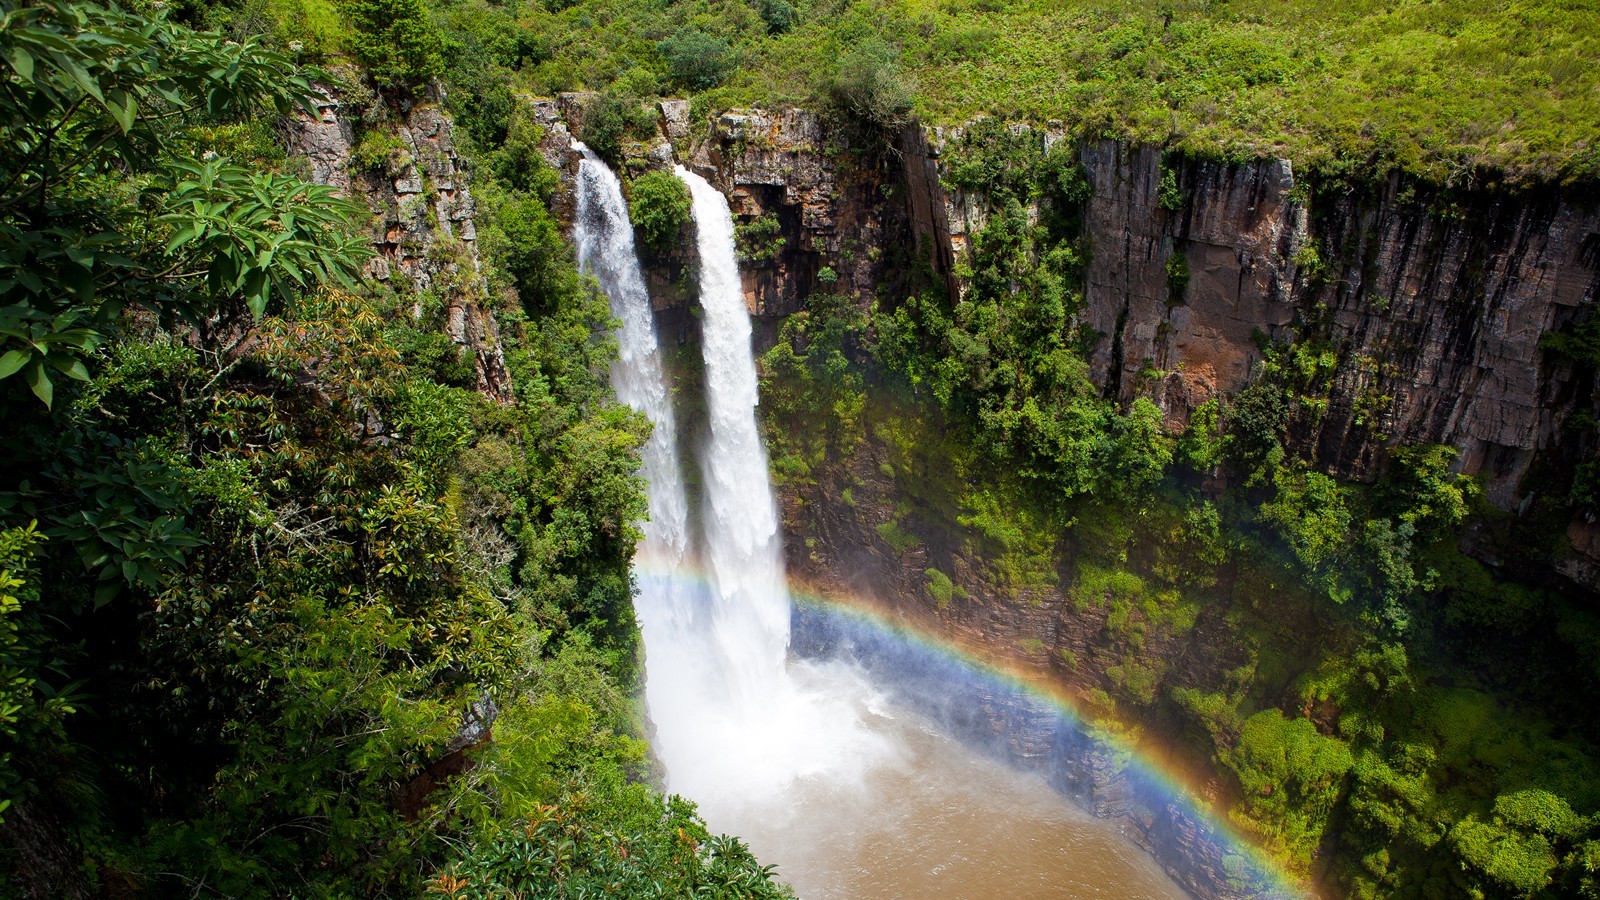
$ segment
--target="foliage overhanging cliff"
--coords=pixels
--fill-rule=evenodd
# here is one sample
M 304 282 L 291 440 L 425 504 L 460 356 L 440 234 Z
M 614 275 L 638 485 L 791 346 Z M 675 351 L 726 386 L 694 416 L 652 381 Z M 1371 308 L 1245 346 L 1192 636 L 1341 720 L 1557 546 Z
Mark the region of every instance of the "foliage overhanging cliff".
M 634 896 L 784 896 L 738 840 L 710 836 L 688 803 L 655 795 L 634 692 L 638 665 L 629 562 L 643 506 L 636 450 L 646 426 L 611 396 L 608 304 L 580 274 L 547 202 L 554 175 L 516 145 L 479 148 L 478 210 L 446 117 L 426 102 L 412 46 L 421 6 L 351 8 L 357 55 L 371 67 L 342 70 L 336 90 L 236 9 L 133 10 L 75 2 L 21 6 L 0 3 L 0 182 L 0 441 L 8 465 L 0 484 L 0 886 L 6 896 L 370 896 L 442 891 L 454 897 L 500 896 L 506 885 L 559 882 L 574 891 L 622 890 Z M 230 37 L 179 22 L 212 13 L 239 17 Z

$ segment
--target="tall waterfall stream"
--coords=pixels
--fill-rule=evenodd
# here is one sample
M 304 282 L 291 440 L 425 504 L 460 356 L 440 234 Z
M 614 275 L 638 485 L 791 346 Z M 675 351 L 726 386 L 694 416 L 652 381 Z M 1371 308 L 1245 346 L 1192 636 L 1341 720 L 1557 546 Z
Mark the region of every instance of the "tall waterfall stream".
M 728 204 L 715 187 L 680 166 L 676 173 L 690 189 L 697 235 L 709 436 L 703 445 L 686 451 L 700 466 L 703 508 L 691 516 L 679 431 L 620 182 L 600 160 L 581 146 L 576 235 L 581 265 L 599 281 L 620 324 L 612 381 L 620 400 L 647 416 L 655 428 L 641 454 L 650 514 L 635 560 L 636 606 L 646 649 L 646 698 L 654 728 L 653 747 L 666 768 L 666 788 L 697 802 L 712 830 L 738 834 L 803 897 L 1051 897 L 1173 898 L 1185 896 L 1140 849 L 1033 777 L 973 751 L 912 710 L 898 707 L 866 671 L 846 661 L 792 657 L 789 650 L 791 604 L 784 575 L 778 518 L 756 416 L 757 380 Z

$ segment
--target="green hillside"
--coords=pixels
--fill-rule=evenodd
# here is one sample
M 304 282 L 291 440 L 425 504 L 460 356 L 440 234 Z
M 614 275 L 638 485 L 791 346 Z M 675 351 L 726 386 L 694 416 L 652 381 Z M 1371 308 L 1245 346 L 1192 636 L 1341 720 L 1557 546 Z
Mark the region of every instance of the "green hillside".
M 1489 4 L 1467 0 L 1414 0 L 1386 3 L 1351 0 L 1176 0 L 1160 4 L 1109 0 L 701 0 L 677 3 L 592 0 L 492 4 L 475 1 L 440 6 L 438 18 L 473 35 L 514 75 L 515 89 L 541 94 L 580 89 L 701 95 L 705 108 L 814 102 L 867 69 L 880 69 L 901 89 L 916 117 L 929 124 L 959 123 L 981 114 L 1059 120 L 1083 136 L 1132 137 L 1207 155 L 1274 154 L 1326 170 L 1395 166 L 1455 183 L 1483 168 L 1503 169 L 1515 180 L 1600 178 L 1600 4 L 1590 0 L 1521 0 Z

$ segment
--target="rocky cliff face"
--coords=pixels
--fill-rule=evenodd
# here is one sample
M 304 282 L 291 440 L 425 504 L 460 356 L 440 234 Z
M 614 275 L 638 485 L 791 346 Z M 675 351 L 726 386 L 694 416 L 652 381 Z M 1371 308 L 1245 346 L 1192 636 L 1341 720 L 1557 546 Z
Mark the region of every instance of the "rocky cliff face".
M 1437 442 L 1459 450 L 1458 470 L 1483 477 L 1488 499 L 1503 509 L 1518 510 L 1540 488 L 1528 478 L 1541 459 L 1570 465 L 1578 438 L 1563 428 L 1575 412 L 1592 412 L 1593 377 L 1541 347 L 1541 337 L 1585 320 L 1600 299 L 1600 206 L 1547 192 L 1513 196 L 1488 190 L 1447 193 L 1399 177 L 1364 189 L 1301 183 L 1288 160 L 1263 159 L 1242 163 L 1166 160 L 1156 148 L 1104 141 L 1077 148 L 1091 191 L 1082 216 L 1089 254 L 1080 319 L 1093 333 L 1090 374 L 1108 395 L 1125 402 L 1143 394 L 1154 397 L 1177 427 L 1204 401 L 1245 387 L 1266 339 L 1316 344 L 1337 360 L 1327 379 L 1326 411 L 1296 440 L 1331 472 L 1363 481 L 1383 473 L 1389 446 Z M 944 277 L 953 296 L 962 290 L 955 265 L 989 217 L 989 198 L 944 187 L 944 157 L 962 130 L 908 128 L 888 148 L 854 147 L 805 111 L 726 113 L 696 138 L 691 159 L 729 192 L 745 219 L 776 214 L 791 245 L 769 262 L 747 267 L 747 296 L 756 315 L 786 316 L 816 290 L 844 293 L 861 303 L 898 296 L 912 267 L 925 265 Z M 1589 589 L 1600 587 L 1595 525 L 1576 521 L 1571 535 L 1575 556 L 1556 567 Z M 1047 148 L 1064 138 L 1056 129 L 1015 125 Z M 824 266 L 839 275 L 836 283 L 817 282 Z
M 1540 454 L 1563 442 L 1562 425 L 1591 392 L 1570 366 L 1540 348 L 1540 336 L 1583 320 L 1600 297 L 1600 209 L 1547 193 L 1513 197 L 1489 191 L 1443 194 L 1400 178 L 1368 189 L 1300 184 L 1287 160 L 1165 162 L 1157 148 L 1108 141 L 1083 144 L 1077 152 L 1092 190 L 1083 215 L 1089 258 L 1081 321 L 1095 333 L 1090 374 L 1109 395 L 1126 402 L 1143 393 L 1154 397 L 1178 426 L 1205 400 L 1241 390 L 1261 356 L 1259 337 L 1320 343 L 1338 358 L 1326 409 L 1312 433 L 1297 436 L 1331 472 L 1363 480 L 1380 474 L 1390 445 L 1429 442 L 1457 447 L 1461 472 L 1484 475 L 1491 502 L 1514 510 L 1528 493 L 1523 481 Z M 928 264 L 959 294 L 954 264 L 989 217 L 988 198 L 944 188 L 942 156 L 961 130 L 907 128 L 887 147 L 834 128 L 809 111 L 734 111 L 705 124 L 688 122 L 686 103 L 662 103 L 660 141 L 636 149 L 637 166 L 666 166 L 681 160 L 723 187 L 742 223 L 771 215 L 780 226 L 781 250 L 745 264 L 746 298 L 757 317 L 783 317 L 799 310 L 812 292 L 841 293 L 863 303 L 897 294 L 913 266 Z M 1057 130 L 1017 125 L 1047 147 L 1064 138 Z M 659 286 L 680 285 L 686 260 L 674 260 Z M 551 117 L 580 115 L 581 101 L 569 98 Z M 688 302 L 686 293 L 664 290 L 665 307 Z M 1169 269 L 1186 269 L 1187 284 L 1176 290 Z
M 929 226 L 942 211 L 933 168 L 925 167 L 915 202 L 908 202 L 907 167 L 880 142 L 829 128 L 820 116 L 805 110 L 727 112 L 710 122 L 691 122 L 688 101 L 662 101 L 657 108 L 659 132 L 654 139 L 625 145 L 624 175 L 683 164 L 723 189 L 740 226 L 767 219 L 777 224 L 770 241 L 753 235 L 741 259 L 746 301 L 753 315 L 770 323 L 802 310 L 811 293 L 829 293 L 865 299 L 891 291 L 904 280 L 919 242 L 926 248 L 945 238 L 944 228 Z M 583 109 L 591 95 L 565 94 L 555 100 L 532 100 L 537 120 L 546 127 L 546 158 L 559 169 L 575 173 L 575 157 L 569 148 L 572 133 L 581 133 Z M 693 264 L 691 240 L 683 249 L 645 260 L 657 309 L 665 313 L 693 302 L 685 274 Z
M 1570 367 L 1539 348 L 1540 336 L 1585 318 L 1600 298 L 1600 209 L 1551 195 L 1439 194 L 1396 177 L 1369 192 L 1314 188 L 1297 182 L 1289 160 L 1165 163 L 1156 148 L 1103 141 L 1077 149 L 1092 191 L 1085 208 L 1085 236 L 1090 252 L 1081 320 L 1098 335 L 1090 362 L 1094 379 L 1116 400 L 1153 395 L 1176 425 L 1207 399 L 1243 389 L 1260 354 L 1258 337 L 1323 343 L 1337 358 L 1326 414 L 1303 440 L 1329 470 L 1360 480 L 1380 474 L 1389 445 L 1428 443 L 1458 447 L 1460 471 L 1484 475 L 1491 502 L 1512 510 L 1526 497 L 1522 481 L 1540 454 L 1562 442 L 1562 423 L 1590 397 Z M 711 123 L 687 123 L 685 105 L 663 104 L 660 144 L 637 153 L 640 166 L 685 162 L 724 188 L 742 224 L 772 215 L 785 242 L 780 251 L 746 263 L 746 301 L 760 318 L 793 314 L 817 290 L 869 300 L 897 294 L 912 267 L 927 263 L 958 294 L 953 265 L 990 215 L 986 197 L 945 190 L 940 156 L 961 130 L 906 130 L 888 147 L 831 127 L 806 110 L 727 112 Z M 1169 270 L 1176 264 L 1187 270 L 1187 286 L 1175 291 Z M 1048 147 L 1063 136 L 1044 127 L 1031 132 Z M 665 306 L 686 301 L 681 290 Z
M 1168 175 L 1181 191 L 1181 203 L 1161 204 L 1162 159 L 1151 149 L 1104 143 L 1084 147 L 1082 158 L 1093 187 L 1087 226 L 1092 255 L 1085 291 L 1087 324 L 1104 334 L 1094 356 L 1094 374 L 1120 399 L 1132 399 L 1142 371 L 1156 370 L 1155 394 L 1176 422 L 1206 398 L 1242 388 L 1258 355 L 1253 334 L 1324 343 L 1338 355 L 1328 411 L 1307 443 L 1330 469 L 1359 480 L 1377 474 L 1389 444 L 1444 443 L 1460 450 L 1460 470 L 1485 476 L 1489 499 L 1503 508 L 1515 508 L 1525 493 L 1521 484 L 1538 453 L 1554 445 L 1579 393 L 1572 369 L 1539 348 L 1541 335 L 1581 319 L 1600 298 L 1600 211 L 1549 194 L 1512 198 L 1482 192 L 1446 197 L 1396 178 L 1373 190 L 1299 191 L 1288 161 L 1270 160 L 1233 165 L 1187 162 Z M 1187 262 L 1188 285 L 1176 298 L 1169 289 L 1166 263 L 1178 253 Z
M 316 117 L 300 115 L 289 121 L 286 133 L 289 153 L 307 163 L 312 180 L 335 187 L 343 195 L 365 201 L 372 212 L 370 239 L 375 255 L 368 265 L 368 275 L 379 281 L 405 280 L 404 288 L 415 293 L 437 291 L 445 307 L 447 334 L 459 345 L 473 353 L 481 393 L 502 401 L 511 397 L 511 383 L 499 345 L 497 324 L 486 303 L 486 290 L 480 273 L 469 178 L 453 142 L 451 121 L 434 104 L 418 103 L 396 111 L 394 131 L 401 149 L 381 169 L 358 170 L 353 161 L 356 126 L 339 92 L 325 87 Z

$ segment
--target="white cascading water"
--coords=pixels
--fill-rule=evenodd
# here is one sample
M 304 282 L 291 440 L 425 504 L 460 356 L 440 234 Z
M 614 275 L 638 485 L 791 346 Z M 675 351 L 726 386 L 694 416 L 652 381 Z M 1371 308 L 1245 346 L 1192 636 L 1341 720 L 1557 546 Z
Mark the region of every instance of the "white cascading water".
M 573 144 L 581 152 L 575 233 L 580 268 L 594 276 L 609 299 L 613 315 L 622 323 L 617 334 L 620 355 L 611 368 L 611 381 L 619 400 L 647 417 L 654 429 L 641 452 L 642 472 L 648 483 L 649 519 L 634 563 L 651 572 L 675 572 L 686 565 L 690 547 L 686 494 L 679 459 L 675 418 L 662 367 L 652 309 L 634 245 L 633 233 L 620 183 L 614 173 L 583 144 Z
M 889 742 L 862 725 L 866 705 L 873 697 L 855 669 L 837 664 L 788 663 L 790 606 L 782 560 L 778 518 L 768 475 L 767 458 L 755 415 L 758 393 L 749 319 L 738 269 L 731 212 L 724 196 L 703 179 L 680 166 L 674 172 L 689 188 L 697 237 L 703 354 L 710 430 L 700 457 L 704 486 L 702 509 L 706 614 L 691 623 L 693 634 L 672 635 L 659 644 L 646 632 L 647 678 L 654 682 L 657 651 L 677 656 L 680 647 L 701 654 L 695 670 L 670 690 L 648 688 L 658 753 L 667 767 L 668 788 L 696 801 L 712 827 L 747 836 L 760 852 L 761 833 L 770 834 L 796 811 L 796 782 L 826 782 L 836 789 L 858 781 L 865 768 L 889 755 Z
M 705 180 L 680 166 L 674 173 L 690 187 L 697 233 L 703 352 L 710 434 L 700 460 L 705 487 L 703 509 L 708 578 L 717 596 L 719 628 L 715 636 L 730 670 L 728 681 L 743 714 L 751 714 L 770 703 L 783 675 L 788 646 L 790 610 L 782 560 L 777 516 L 768 475 L 768 460 L 755 417 L 758 389 L 751 342 L 752 331 L 737 264 L 732 217 L 724 196 Z
M 637 590 L 635 609 L 646 648 L 646 702 L 652 711 L 670 712 L 682 709 L 683 698 L 703 696 L 711 674 L 705 667 L 707 625 L 697 613 L 702 597 L 693 577 L 694 557 L 688 517 L 688 502 L 678 448 L 678 434 L 671 393 L 664 375 L 654 318 L 621 185 L 615 174 L 589 148 L 575 141 L 574 146 L 581 154 L 574 235 L 580 268 L 593 275 L 610 300 L 611 313 L 621 322 L 617 335 L 619 354 L 611 369 L 611 380 L 619 400 L 647 417 L 654 429 L 641 451 L 641 473 L 646 479 L 649 517 L 633 561 Z M 672 727 L 673 719 L 658 713 L 654 717 Z
M 755 418 L 757 382 L 727 203 L 719 192 L 690 172 L 677 173 L 689 184 L 699 239 L 703 336 L 710 428 L 700 459 L 704 482 L 703 541 L 693 541 L 677 444 L 677 429 L 649 301 L 619 180 L 592 151 L 576 143 L 581 156 L 575 236 L 580 265 L 597 279 L 621 324 L 611 379 L 620 401 L 645 414 L 655 427 L 641 454 L 650 514 L 634 563 L 638 592 L 635 605 L 645 645 L 646 697 L 654 727 L 653 746 L 665 766 L 668 789 L 694 800 L 714 829 L 750 836 L 778 833 L 793 813 L 793 785 L 812 775 L 834 784 L 857 781 L 862 767 L 886 756 L 887 742 L 860 727 L 862 704 L 871 696 L 853 667 L 801 663 L 790 669 L 787 658 L 790 607 L 766 456 Z

